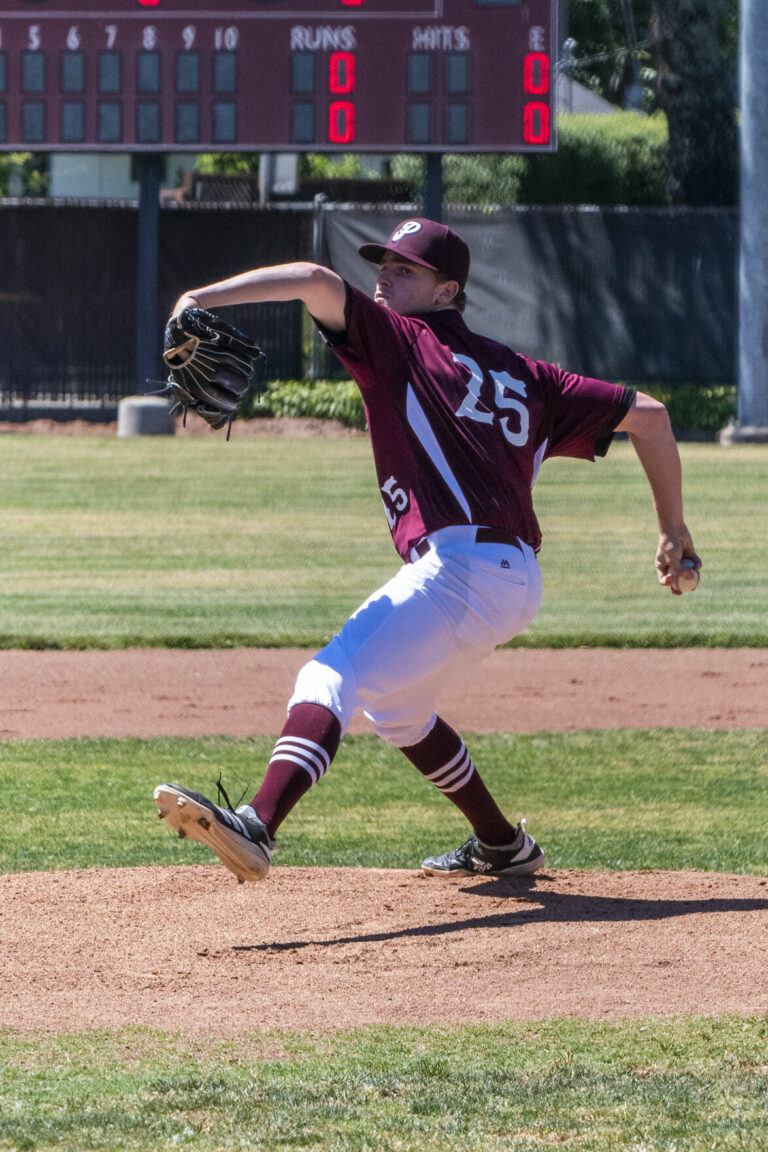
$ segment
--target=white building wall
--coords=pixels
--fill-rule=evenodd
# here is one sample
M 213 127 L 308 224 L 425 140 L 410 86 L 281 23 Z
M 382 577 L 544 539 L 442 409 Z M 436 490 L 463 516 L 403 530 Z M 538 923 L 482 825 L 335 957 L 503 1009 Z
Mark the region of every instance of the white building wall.
M 50 158 L 50 173 L 49 196 L 59 198 L 138 199 L 139 191 L 131 155 L 119 153 L 67 153 L 54 153 Z M 166 156 L 165 174 L 161 187 L 172 189 L 180 184 L 184 173 L 195 168 L 196 155 L 174 154 Z

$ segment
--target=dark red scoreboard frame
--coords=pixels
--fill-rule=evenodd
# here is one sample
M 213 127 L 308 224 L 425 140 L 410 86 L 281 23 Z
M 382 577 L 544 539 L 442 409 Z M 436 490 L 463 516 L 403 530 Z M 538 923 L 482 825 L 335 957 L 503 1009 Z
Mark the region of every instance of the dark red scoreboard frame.
M 224 0 L 216 4 L 197 0 L 55 0 L 3 0 L 0 9 L 0 151 L 196 152 L 201 150 L 434 152 L 554 151 L 557 0 Z

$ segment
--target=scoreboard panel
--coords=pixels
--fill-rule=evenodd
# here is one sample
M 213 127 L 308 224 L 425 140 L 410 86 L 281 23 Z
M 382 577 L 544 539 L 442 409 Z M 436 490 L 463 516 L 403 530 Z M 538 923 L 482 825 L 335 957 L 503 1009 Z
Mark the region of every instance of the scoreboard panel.
M 0 13 L 0 151 L 186 152 L 223 150 L 392 152 L 554 151 L 557 0 L 224 0 L 217 4 L 196 0 L 74 0 L 68 8 L 59 0 L 4 0 Z

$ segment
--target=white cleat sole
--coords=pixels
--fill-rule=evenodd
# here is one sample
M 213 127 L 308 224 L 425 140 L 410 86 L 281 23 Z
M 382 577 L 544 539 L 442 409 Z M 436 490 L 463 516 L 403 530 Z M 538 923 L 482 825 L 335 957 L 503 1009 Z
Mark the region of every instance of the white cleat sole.
M 500 875 L 525 875 L 533 873 L 542 867 L 545 863 L 546 858 L 543 852 L 533 860 L 519 865 L 514 865 L 509 869 L 501 872 Z
M 210 810 L 171 785 L 161 785 L 155 789 L 154 796 L 159 816 L 182 838 L 190 838 L 204 845 L 213 851 L 229 871 L 235 875 L 240 883 L 264 880 L 269 872 L 270 858 L 266 851 L 248 841 L 239 833 L 222 826 Z

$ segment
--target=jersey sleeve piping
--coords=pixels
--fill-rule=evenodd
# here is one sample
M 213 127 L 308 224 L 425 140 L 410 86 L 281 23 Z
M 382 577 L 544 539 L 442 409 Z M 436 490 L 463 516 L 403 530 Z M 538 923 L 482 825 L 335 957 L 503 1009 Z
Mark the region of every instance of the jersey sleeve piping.
M 614 438 L 616 427 L 626 416 L 634 402 L 637 390 L 633 388 L 625 388 L 623 397 L 615 412 L 612 420 L 595 443 L 595 457 L 605 457 Z

